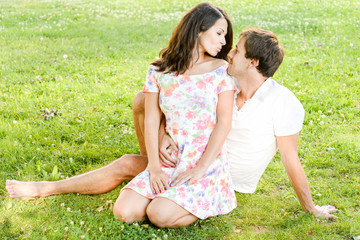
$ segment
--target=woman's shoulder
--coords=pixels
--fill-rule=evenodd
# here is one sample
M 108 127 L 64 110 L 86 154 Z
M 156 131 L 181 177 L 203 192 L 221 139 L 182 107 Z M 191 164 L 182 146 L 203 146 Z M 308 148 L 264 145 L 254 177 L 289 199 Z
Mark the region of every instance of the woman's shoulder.
M 213 65 L 218 67 L 227 66 L 229 63 L 223 59 L 221 59 L 215 58 L 213 61 Z
M 153 75 L 160 75 L 164 72 L 163 71 L 159 71 L 159 66 L 156 66 L 152 64 L 150 64 L 148 68 L 148 74 Z
M 228 62 L 222 59 L 218 59 L 214 58 L 206 63 L 206 68 L 205 66 L 203 67 L 207 70 L 203 72 L 212 73 L 216 72 L 217 73 L 226 71 L 228 67 Z
M 226 67 L 228 66 L 228 62 L 223 59 L 215 59 L 211 61 L 212 69 L 216 69 L 222 67 Z
M 157 71 L 159 70 L 159 67 L 152 64 L 150 64 L 148 68 L 148 70 Z
M 228 62 L 222 59 L 217 59 L 212 62 L 211 70 L 212 68 L 214 73 L 215 71 L 216 75 L 227 75 L 228 63 Z

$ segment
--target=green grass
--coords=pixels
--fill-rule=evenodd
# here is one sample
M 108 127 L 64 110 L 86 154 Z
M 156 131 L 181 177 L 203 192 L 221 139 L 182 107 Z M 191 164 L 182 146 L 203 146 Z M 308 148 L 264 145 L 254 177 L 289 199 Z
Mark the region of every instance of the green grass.
M 147 222 L 136 225 L 123 224 L 113 218 L 110 200 L 114 202 L 122 186 L 109 193 L 95 196 L 78 196 L 74 194 L 22 201 L 14 201 L 8 197 L 5 188 L 5 179 L 32 180 L 57 180 L 103 166 L 124 154 L 139 152 L 132 122 L 131 102 L 137 91 L 141 90 L 148 65 L 166 45 L 172 31 L 184 12 L 195 5 L 198 1 L 126 0 L 117 1 L 84 0 L 24 1 L 15 0 L 0 2 L 0 170 L 0 239 L 60 239 L 66 237 L 70 239 L 154 239 L 158 238 L 179 239 L 338 239 L 349 239 L 360 234 L 360 89 L 359 85 L 360 53 L 360 5 L 358 1 L 328 1 L 322 0 L 272 1 L 268 0 L 256 1 L 212 1 L 225 9 L 233 21 L 235 36 L 246 26 L 256 26 L 274 31 L 285 48 L 286 58 L 274 78 L 294 92 L 303 104 L 306 111 L 304 126 L 299 143 L 299 154 L 310 183 L 315 204 L 333 204 L 339 209 L 336 222 L 318 219 L 302 211 L 278 155 L 270 164 L 259 184 L 255 194 L 237 194 L 238 207 L 230 214 L 199 221 L 188 227 L 160 230 Z M 59 110 L 60 115 L 45 121 L 40 112 L 46 108 Z

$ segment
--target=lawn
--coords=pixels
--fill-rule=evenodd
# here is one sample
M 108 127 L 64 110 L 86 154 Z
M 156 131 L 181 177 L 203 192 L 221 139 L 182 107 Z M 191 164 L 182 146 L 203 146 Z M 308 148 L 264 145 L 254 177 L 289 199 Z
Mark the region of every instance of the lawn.
M 10 200 L 5 189 L 5 179 L 41 181 L 62 179 L 100 167 L 125 154 L 139 152 L 133 127 L 131 105 L 134 95 L 142 88 L 148 65 L 166 45 L 173 29 L 184 13 L 200 1 L 160 0 L 44 0 L 0 1 L 0 231 L 1 239 L 241 239 L 355 239 L 360 233 L 360 34 L 360 1 L 292 0 L 265 0 L 253 1 L 217 0 L 212 2 L 226 9 L 233 22 L 235 37 L 246 27 L 254 26 L 274 31 L 285 49 L 286 58 L 274 78 L 294 92 L 306 110 L 304 127 L 300 134 L 299 155 L 310 184 L 315 204 L 332 204 L 338 208 L 336 221 L 320 219 L 302 211 L 278 155 L 269 165 L 254 194 L 237 194 L 238 207 L 230 214 L 199 221 L 190 226 L 176 229 L 159 229 L 147 222 L 130 225 L 121 223 L 113 218 L 111 207 L 123 185 L 108 193 L 95 196 L 86 196 L 73 194 L 21 201 Z

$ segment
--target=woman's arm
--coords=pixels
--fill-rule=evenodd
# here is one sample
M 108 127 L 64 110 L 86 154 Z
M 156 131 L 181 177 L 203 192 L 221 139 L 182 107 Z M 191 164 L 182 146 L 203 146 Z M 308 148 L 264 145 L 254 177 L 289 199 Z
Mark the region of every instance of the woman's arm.
M 161 169 L 161 165 L 159 160 L 158 139 L 158 134 L 160 123 L 161 115 L 162 113 L 159 107 L 159 93 L 145 93 L 145 139 L 145 143 L 147 151 L 148 161 L 148 167 L 150 174 L 150 182 L 151 188 L 154 193 L 158 193 L 162 192 L 167 188 L 169 183 L 169 179 L 165 173 Z
M 216 157 L 220 152 L 222 148 L 226 138 L 231 128 L 232 124 L 232 117 L 234 97 L 234 91 L 226 91 L 219 94 L 219 98 L 216 112 L 217 116 L 217 122 L 213 131 L 210 137 L 208 144 L 204 153 L 195 167 L 180 174 L 177 178 L 172 181 L 171 185 L 179 185 L 189 180 L 189 184 L 200 178 L 204 176 L 208 168 L 214 161 Z

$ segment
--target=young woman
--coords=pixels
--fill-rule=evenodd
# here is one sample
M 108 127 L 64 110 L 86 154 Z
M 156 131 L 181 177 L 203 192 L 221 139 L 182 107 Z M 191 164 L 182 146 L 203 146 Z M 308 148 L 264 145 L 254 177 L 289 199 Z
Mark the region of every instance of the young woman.
M 227 74 L 227 55 L 232 46 L 232 25 L 226 13 L 220 8 L 207 3 L 203 3 L 196 6 L 187 13 L 174 30 L 168 46 L 160 52 L 160 59 L 153 62 L 149 68 L 143 92 L 145 93 L 145 138 L 148 160 L 148 167 L 123 188 L 117 201 L 114 213 L 122 221 L 130 223 L 148 218 L 154 224 L 160 227 L 174 227 L 188 225 L 199 219 L 204 219 L 208 217 L 227 213 L 236 207 L 236 200 L 232 185 L 225 152 L 223 146 L 226 137 L 231 127 L 232 111 L 235 87 L 233 81 Z M 172 155 L 179 160 L 175 168 L 167 168 L 161 165 L 159 160 L 158 141 L 158 134 L 162 113 L 166 119 L 166 130 L 178 145 L 178 151 L 173 151 Z

